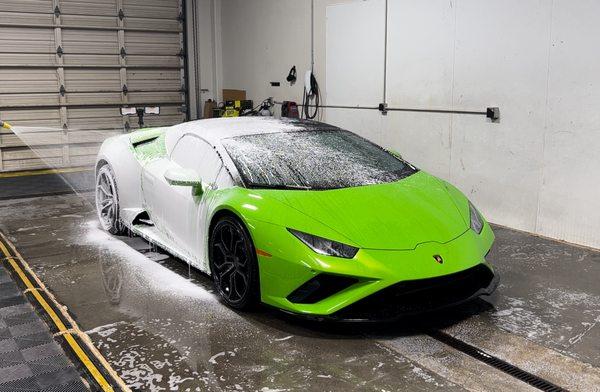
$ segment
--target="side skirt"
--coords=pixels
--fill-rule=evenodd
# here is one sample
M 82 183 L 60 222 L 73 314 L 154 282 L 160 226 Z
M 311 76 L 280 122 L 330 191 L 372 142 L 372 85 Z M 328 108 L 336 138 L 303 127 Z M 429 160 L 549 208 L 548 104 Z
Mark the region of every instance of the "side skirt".
M 173 242 L 165 238 L 156 227 L 144 225 L 131 225 L 123 223 L 129 230 L 135 234 L 143 238 L 149 242 L 165 250 L 169 253 L 205 273 L 210 274 L 210 272 L 201 267 L 199 263 L 195 261 L 189 256 L 178 250 Z

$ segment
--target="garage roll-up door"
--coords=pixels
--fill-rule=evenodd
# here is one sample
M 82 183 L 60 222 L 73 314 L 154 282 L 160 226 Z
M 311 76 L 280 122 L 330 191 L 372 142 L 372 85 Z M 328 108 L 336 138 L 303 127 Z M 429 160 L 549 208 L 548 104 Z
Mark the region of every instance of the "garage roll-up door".
M 144 117 L 146 126 L 170 125 L 184 121 L 186 104 L 185 97 L 183 5 L 181 0 L 0 0 L 0 118 L 14 125 L 14 132 L 3 129 L 0 134 L 0 171 L 7 171 L 53 167 L 87 166 L 92 163 L 99 145 L 106 137 L 138 127 L 138 118 L 121 115 L 120 108 L 126 106 L 160 106 L 160 115 Z

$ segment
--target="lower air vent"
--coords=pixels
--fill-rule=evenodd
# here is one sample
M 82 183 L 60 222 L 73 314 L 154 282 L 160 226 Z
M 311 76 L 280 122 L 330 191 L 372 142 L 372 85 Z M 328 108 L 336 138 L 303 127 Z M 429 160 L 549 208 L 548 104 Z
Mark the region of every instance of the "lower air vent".
M 144 211 L 136 216 L 132 223 L 132 225 L 139 225 L 154 226 L 154 224 L 146 211 Z
M 487 266 L 481 264 L 460 272 L 438 277 L 401 282 L 383 289 L 338 311 L 334 316 L 341 319 L 386 319 L 401 315 L 405 315 L 443 308 L 463 301 L 470 298 L 489 286 L 493 282 L 494 274 Z
M 291 303 L 313 304 L 318 302 L 355 284 L 358 280 L 354 278 L 325 274 L 320 274 L 309 280 L 290 294 L 287 298 Z

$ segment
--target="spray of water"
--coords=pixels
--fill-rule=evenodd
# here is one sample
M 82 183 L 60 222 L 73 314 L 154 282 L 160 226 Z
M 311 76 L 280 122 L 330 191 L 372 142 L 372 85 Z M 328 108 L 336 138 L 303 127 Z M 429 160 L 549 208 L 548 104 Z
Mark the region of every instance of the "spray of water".
M 22 144 L 26 145 L 31 152 L 29 157 L 33 164 L 33 168 L 40 168 L 55 169 L 57 175 L 65 185 L 67 189 L 81 197 L 84 201 L 92 207 L 93 197 L 90 197 L 90 191 L 94 191 L 93 173 L 96 155 L 99 147 L 106 138 L 123 133 L 123 129 L 95 130 L 70 128 L 68 129 L 48 127 L 9 125 L 10 131 L 16 135 Z M 39 193 L 43 194 L 45 190 L 41 189 Z

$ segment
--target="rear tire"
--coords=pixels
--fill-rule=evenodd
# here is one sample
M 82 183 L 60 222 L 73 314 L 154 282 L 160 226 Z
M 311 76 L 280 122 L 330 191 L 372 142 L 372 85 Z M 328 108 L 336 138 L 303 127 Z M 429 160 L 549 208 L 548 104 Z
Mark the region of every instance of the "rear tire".
M 254 307 L 259 301 L 260 295 L 258 266 L 255 248 L 247 230 L 240 220 L 232 216 L 227 215 L 220 218 L 213 227 L 209 240 L 209 260 L 215 289 L 224 303 L 237 310 L 248 310 Z
M 96 207 L 99 220 L 102 228 L 112 234 L 120 234 L 124 233 L 124 227 L 120 220 L 119 209 L 119 201 L 117 187 L 115 177 L 113 172 L 109 165 L 105 163 L 98 171 L 96 177 Z

